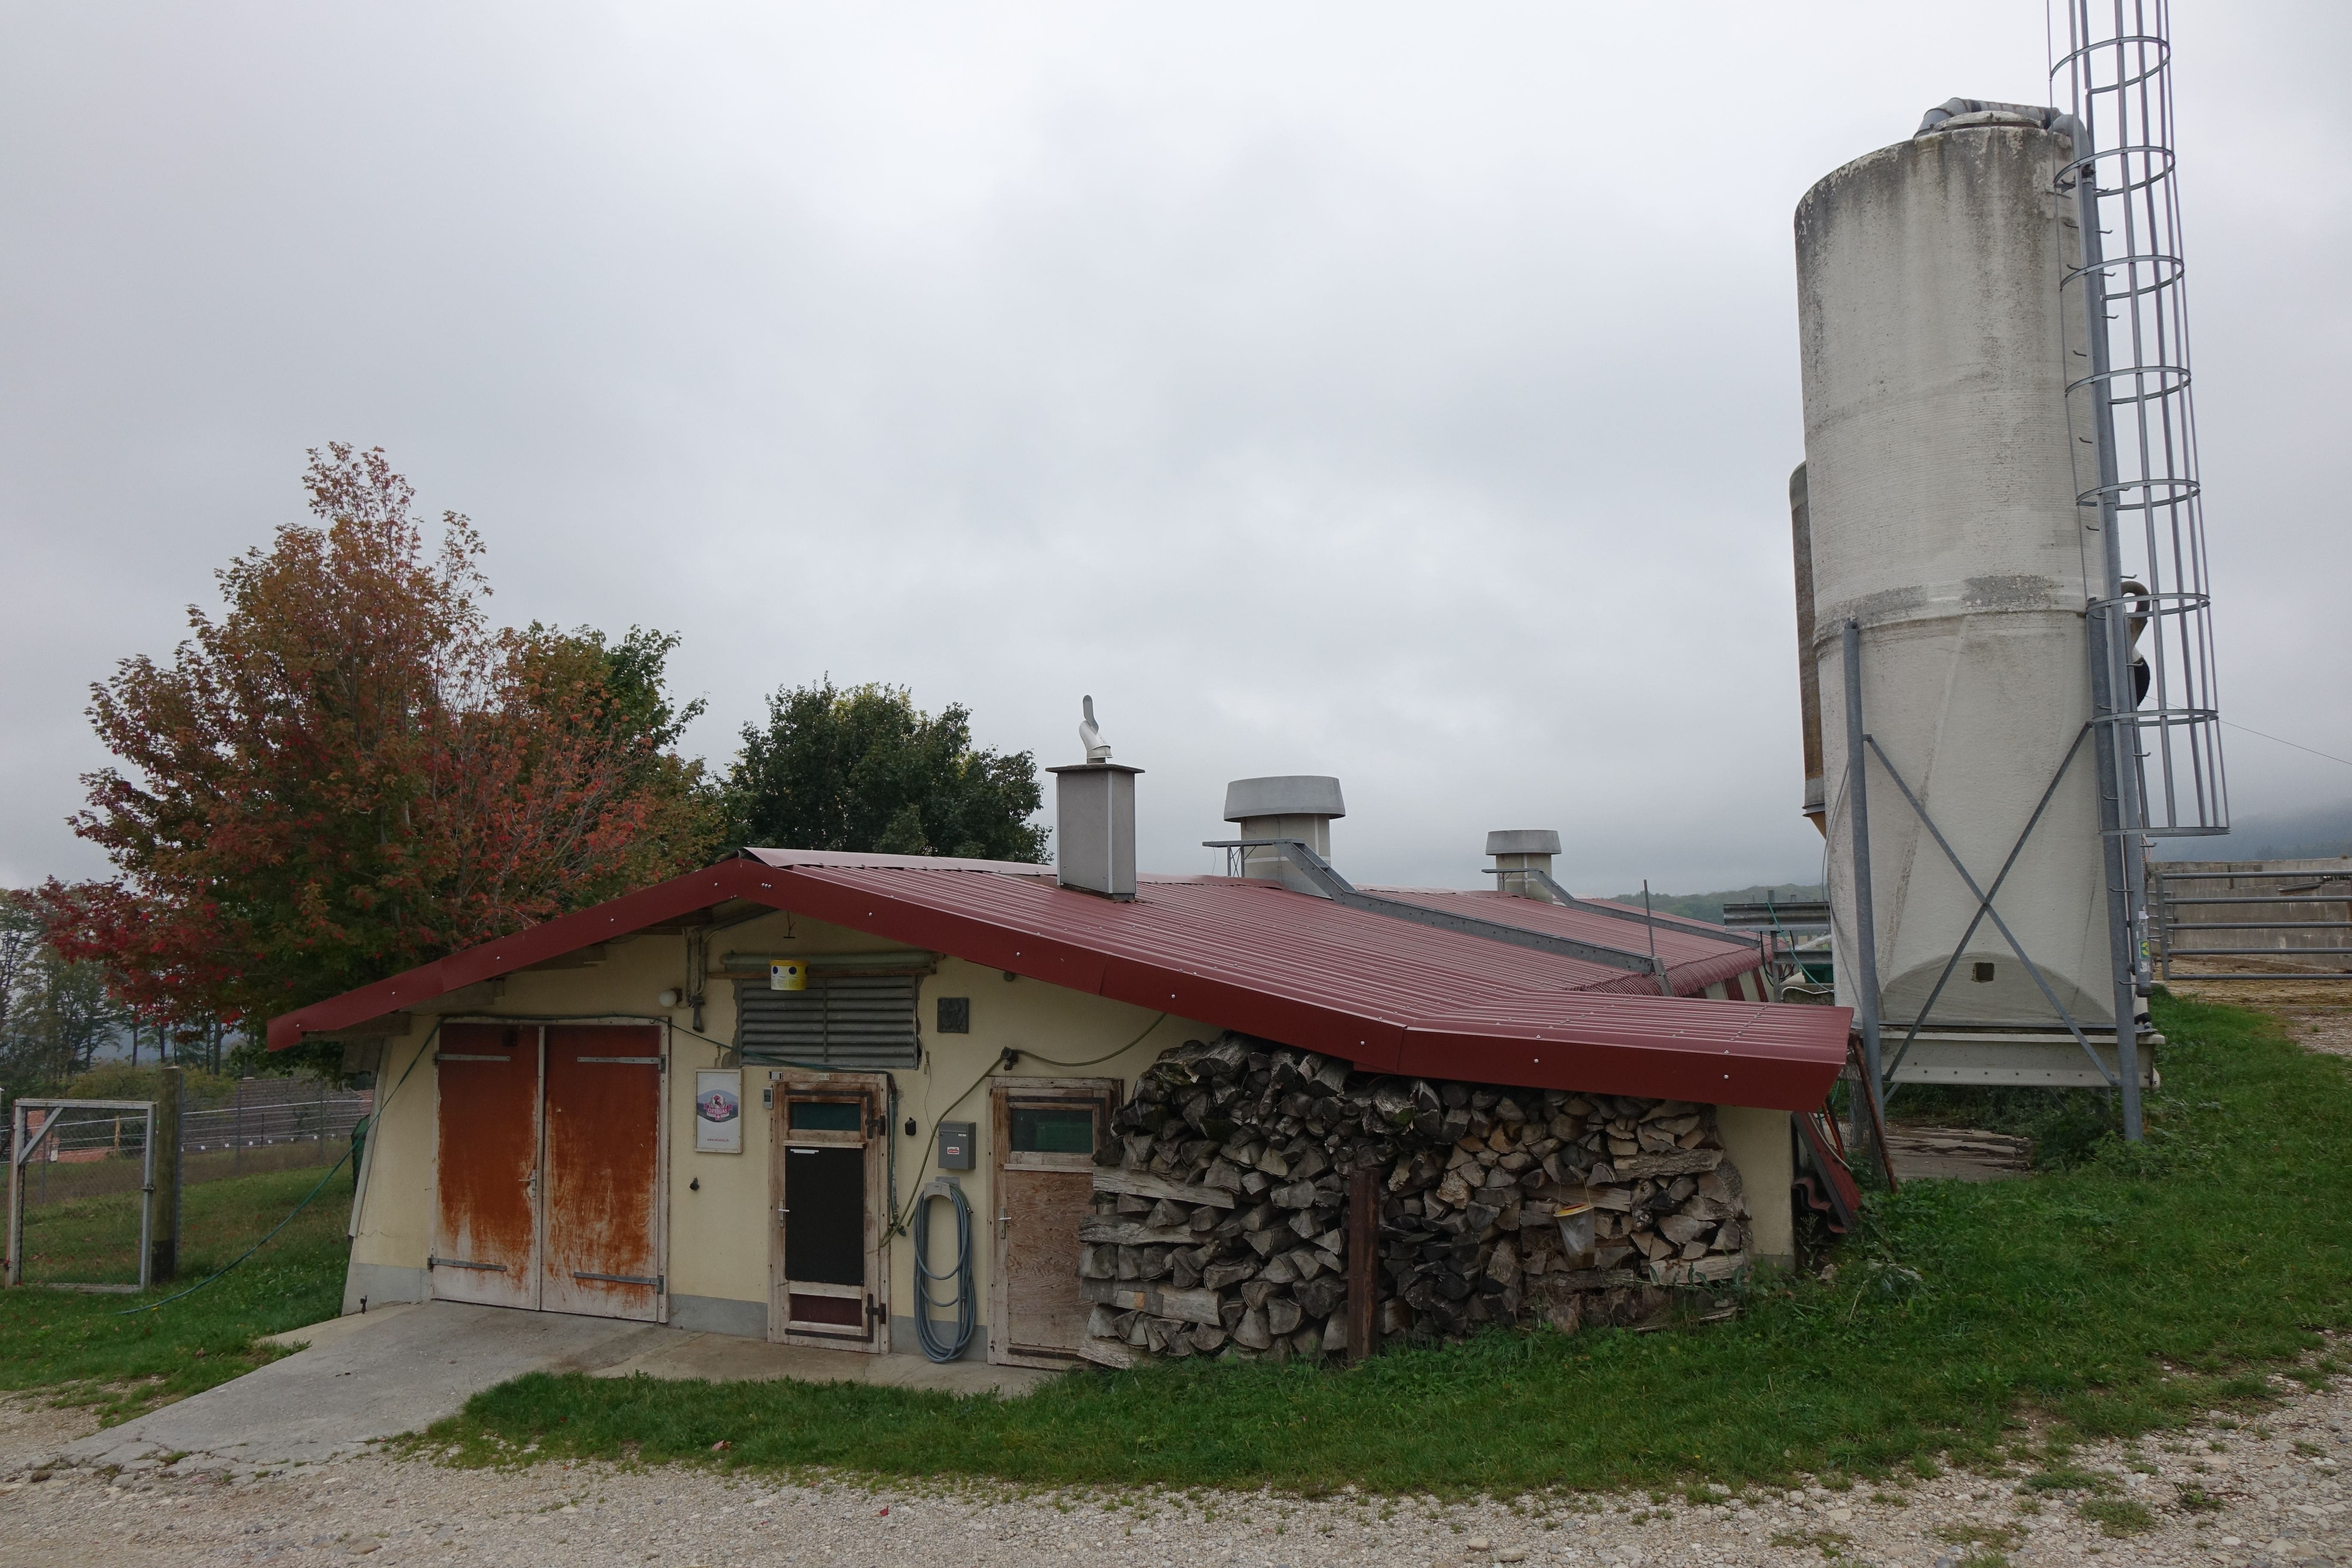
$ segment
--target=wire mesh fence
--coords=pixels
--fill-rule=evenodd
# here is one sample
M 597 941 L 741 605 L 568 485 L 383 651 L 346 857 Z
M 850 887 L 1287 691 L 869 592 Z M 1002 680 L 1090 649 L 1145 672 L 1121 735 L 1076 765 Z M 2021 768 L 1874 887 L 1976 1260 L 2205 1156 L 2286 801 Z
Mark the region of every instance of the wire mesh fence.
M 182 1110 L 179 1163 L 184 1185 L 266 1172 L 330 1164 L 341 1156 L 359 1121 L 373 1110 L 373 1093 L 333 1091 L 324 1082 L 244 1080 L 231 1103 Z
M 22 1102 L 0 1133 L 7 1147 L 16 1203 L 13 1250 L 24 1283 L 93 1289 L 131 1289 L 139 1284 L 148 1185 L 161 1169 L 176 1171 L 180 1187 L 301 1168 L 331 1166 L 344 1156 L 373 1103 L 373 1093 L 340 1091 L 322 1082 L 247 1079 L 223 1103 L 183 1106 L 174 1147 L 155 1149 L 156 1164 L 147 1159 L 151 1116 L 135 1101 L 98 1104 Z

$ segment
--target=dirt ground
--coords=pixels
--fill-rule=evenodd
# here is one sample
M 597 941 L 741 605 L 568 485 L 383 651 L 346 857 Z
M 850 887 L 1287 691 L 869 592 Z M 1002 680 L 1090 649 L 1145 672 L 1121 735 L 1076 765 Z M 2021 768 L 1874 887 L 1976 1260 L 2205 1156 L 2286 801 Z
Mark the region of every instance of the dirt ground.
M 88 1419 L 19 1398 L 0 1407 L 0 1565 L 322 1563 L 365 1556 L 390 1563 L 664 1565 L 813 1564 L 1027 1568 L 1042 1561 L 1147 1568 L 1181 1561 L 1189 1568 L 1484 1568 L 1484 1564 L 1771 1565 L 1826 1563 L 1954 1568 L 1984 1542 L 2000 1546 L 2015 1564 L 2352 1564 L 2343 1465 L 2352 1458 L 2352 1386 L 2312 1395 L 2282 1382 L 2284 1403 L 2255 1426 L 2220 1425 L 2138 1444 L 2083 1449 L 2075 1461 L 2108 1478 L 2109 1498 L 2140 1503 L 2153 1526 L 2126 1539 L 2111 1537 L 2080 1511 L 2084 1494 L 2035 1495 L 2017 1479 L 1954 1474 L 1886 1491 L 1807 1489 L 1698 1507 L 1627 1495 L 1460 1504 L 1343 1494 L 1310 1503 L 1263 1494 L 1053 1493 L 1003 1488 L 779 1484 L 772 1478 L 555 1463 L 500 1473 L 373 1455 L 243 1480 L 46 1468 L 46 1458 L 88 1429 Z
M 2264 975 L 2260 979 L 2170 983 L 2168 988 L 2176 994 L 2205 1001 L 2236 1004 L 2269 1013 L 2284 1021 L 2294 1037 L 2308 1049 L 2340 1056 L 2352 1056 L 2352 980 L 2297 979 L 2288 973 L 2268 977 L 2285 966 L 2221 960 L 2206 962 L 2214 969 Z

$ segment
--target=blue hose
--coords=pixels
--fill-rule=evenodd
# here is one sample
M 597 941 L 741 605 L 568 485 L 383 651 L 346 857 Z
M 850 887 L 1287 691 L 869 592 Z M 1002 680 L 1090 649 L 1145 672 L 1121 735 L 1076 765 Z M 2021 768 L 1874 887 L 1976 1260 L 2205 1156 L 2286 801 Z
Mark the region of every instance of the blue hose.
M 914 1262 L 917 1287 L 916 1328 L 924 1354 L 935 1363 L 959 1361 L 971 1341 L 976 1328 L 976 1301 L 972 1280 L 971 1209 L 957 1180 L 943 1176 L 928 1184 L 918 1200 L 914 1238 Z M 955 1224 L 955 1260 L 948 1269 L 935 1270 L 929 1266 L 930 1201 L 944 1197 L 952 1203 Z M 932 1315 L 934 1310 L 951 1306 L 954 1311 L 953 1339 L 944 1338 Z M 953 1303 L 936 1298 L 934 1285 L 951 1279 L 955 1282 Z

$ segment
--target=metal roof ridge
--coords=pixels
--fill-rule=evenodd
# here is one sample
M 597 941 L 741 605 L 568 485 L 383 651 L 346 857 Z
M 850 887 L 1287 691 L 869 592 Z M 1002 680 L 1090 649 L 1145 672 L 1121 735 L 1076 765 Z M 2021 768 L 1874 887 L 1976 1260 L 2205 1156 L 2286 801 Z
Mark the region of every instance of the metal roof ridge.
M 780 870 L 802 867 L 823 868 L 976 871 L 1032 877 L 1055 875 L 1055 867 L 1049 864 L 1003 861 L 959 857 L 905 855 L 878 852 L 829 851 L 745 846 L 737 852 L 737 856 Z

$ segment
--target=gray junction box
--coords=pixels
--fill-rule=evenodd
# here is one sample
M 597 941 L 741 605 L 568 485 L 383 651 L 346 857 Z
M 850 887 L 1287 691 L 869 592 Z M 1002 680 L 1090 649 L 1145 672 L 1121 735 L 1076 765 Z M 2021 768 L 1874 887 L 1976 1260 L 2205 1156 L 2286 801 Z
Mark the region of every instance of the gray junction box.
M 975 1124 L 969 1121 L 942 1121 L 937 1126 L 937 1166 L 943 1171 L 971 1172 L 974 1167 L 974 1142 Z

